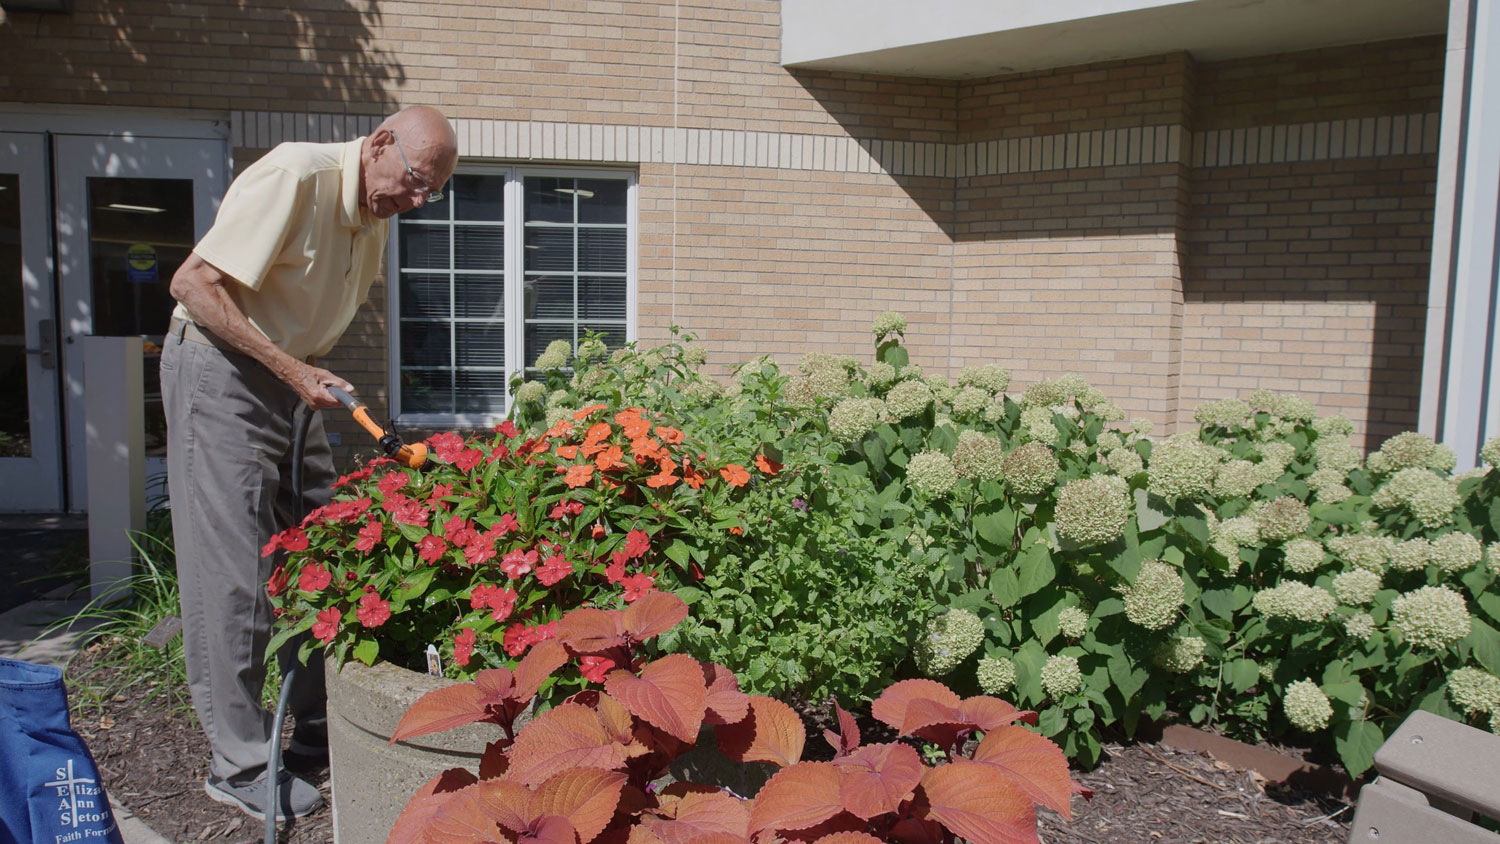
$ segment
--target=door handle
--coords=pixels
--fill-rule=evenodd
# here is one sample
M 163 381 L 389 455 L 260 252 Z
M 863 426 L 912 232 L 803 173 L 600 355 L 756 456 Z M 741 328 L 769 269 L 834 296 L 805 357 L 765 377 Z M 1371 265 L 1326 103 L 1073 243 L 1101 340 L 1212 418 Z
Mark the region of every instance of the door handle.
M 25 348 L 26 354 L 38 356 L 41 368 L 45 370 L 53 370 L 56 366 L 56 327 L 55 320 L 47 319 L 38 322 L 39 348 Z

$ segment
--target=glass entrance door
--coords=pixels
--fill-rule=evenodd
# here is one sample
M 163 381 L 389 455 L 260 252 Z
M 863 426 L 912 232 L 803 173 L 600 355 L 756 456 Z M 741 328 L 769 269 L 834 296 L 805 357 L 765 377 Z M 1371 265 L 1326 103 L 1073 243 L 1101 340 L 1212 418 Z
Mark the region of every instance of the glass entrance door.
M 43 134 L 0 132 L 0 512 L 44 512 L 62 509 L 61 428 L 59 424 L 57 336 L 49 238 L 49 195 L 46 180 L 46 148 Z
M 207 233 L 227 184 L 226 142 L 214 139 L 63 135 L 55 142 L 58 250 L 61 279 L 61 328 L 69 450 L 73 454 L 84 454 L 84 374 L 80 338 L 87 335 L 145 337 L 145 424 L 148 477 L 165 471 L 165 429 L 158 380 L 159 352 L 174 304 L 169 292 L 170 280 L 200 237 Z M 81 459 L 70 467 L 69 497 L 75 510 L 87 500 Z

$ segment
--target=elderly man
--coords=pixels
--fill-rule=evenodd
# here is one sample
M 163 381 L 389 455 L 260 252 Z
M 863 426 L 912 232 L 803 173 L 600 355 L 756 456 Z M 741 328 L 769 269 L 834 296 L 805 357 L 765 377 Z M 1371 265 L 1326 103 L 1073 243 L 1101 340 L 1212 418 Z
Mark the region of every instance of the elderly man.
M 326 387 L 352 388 L 344 379 L 313 364 L 338 341 L 367 295 L 385 246 L 389 216 L 423 206 L 446 183 L 456 165 L 456 135 L 439 111 L 419 105 L 390 116 L 370 136 L 344 143 L 283 143 L 246 169 L 229 188 L 213 227 L 171 280 L 171 293 L 178 301 L 161 360 L 161 382 L 168 427 L 168 467 L 189 683 L 194 706 L 213 749 L 206 793 L 263 820 L 271 718 L 260 702 L 272 616 L 265 588 L 271 565 L 260 550 L 288 521 L 294 505 L 290 488 L 292 419 L 300 400 L 313 410 L 337 405 Z M 320 659 L 298 670 L 289 705 L 296 719 L 292 752 L 326 760 L 326 718 Z M 326 434 L 315 417 L 305 447 L 305 508 L 327 503 L 334 474 Z M 317 788 L 280 770 L 280 817 L 302 817 L 323 803 Z

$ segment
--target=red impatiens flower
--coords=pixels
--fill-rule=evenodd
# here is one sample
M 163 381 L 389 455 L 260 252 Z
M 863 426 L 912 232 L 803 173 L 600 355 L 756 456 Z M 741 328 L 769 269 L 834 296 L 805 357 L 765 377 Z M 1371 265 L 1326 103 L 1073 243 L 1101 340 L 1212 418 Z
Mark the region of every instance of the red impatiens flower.
M 461 471 L 468 472 L 474 468 L 483 460 L 484 456 L 483 452 L 474 448 L 468 448 L 456 455 L 453 461 L 453 465 Z
M 445 537 L 451 544 L 459 546 L 467 545 L 477 539 L 479 535 L 468 520 L 460 516 L 455 516 L 443 524 L 443 532 Z
M 502 558 L 501 569 L 512 579 L 516 579 L 530 572 L 535 566 L 539 557 L 538 551 L 534 549 L 527 551 L 517 549 L 508 553 Z
M 289 579 L 284 566 L 277 566 L 268 580 L 266 589 L 268 594 L 273 597 L 277 596 L 283 592 L 289 584 Z
M 358 537 L 354 545 L 357 550 L 368 553 L 373 550 L 376 544 L 382 539 L 383 531 L 382 522 L 372 521 L 363 526 L 358 532 Z
M 492 463 L 498 460 L 504 459 L 510 456 L 510 450 L 508 446 L 502 444 L 493 448 L 486 459 L 487 464 Z
M 463 438 L 452 432 L 435 434 L 427 438 L 426 442 L 441 461 L 451 463 L 464 446 Z
M 580 667 L 582 675 L 589 683 L 603 683 L 606 674 L 615 667 L 614 660 L 605 657 L 595 656 L 585 656 L 580 659 Z
M 626 576 L 626 568 L 623 558 L 615 558 L 613 562 L 606 567 L 604 573 L 607 582 L 611 584 L 617 584 L 623 581 Z
M 511 532 L 519 530 L 519 523 L 515 515 L 511 513 L 504 513 L 496 524 L 488 529 L 487 533 L 492 533 L 497 538 L 502 537 Z
M 430 501 L 441 499 L 452 494 L 454 485 L 438 483 L 433 486 L 429 494 L 428 499 Z
M 625 589 L 623 597 L 627 603 L 633 602 L 654 590 L 654 577 L 647 573 L 639 573 L 624 578 L 621 582 Z
M 738 487 L 742 487 L 750 480 L 750 476 L 743 466 L 735 464 L 730 464 L 720 469 L 720 474 L 731 486 Z
M 331 573 L 321 564 L 315 563 L 300 569 L 298 580 L 298 589 L 305 592 L 312 593 L 320 592 L 330 584 L 332 579 Z
M 503 640 L 503 646 L 509 656 L 521 656 L 535 641 L 531 629 L 521 622 L 516 622 L 506 629 Z
M 336 607 L 319 611 L 316 617 L 317 621 L 312 625 L 311 632 L 314 637 L 325 643 L 330 642 L 336 635 L 339 629 L 342 612 Z
M 649 535 L 643 530 L 633 529 L 627 533 L 626 541 L 624 547 L 624 554 L 626 559 L 632 559 L 642 557 L 650 547 Z
M 337 488 L 352 484 L 370 477 L 373 474 L 374 466 L 368 466 L 355 472 L 347 474 L 342 476 L 332 485 Z
M 389 602 L 381 598 L 377 592 L 368 592 L 361 597 L 356 615 L 359 622 L 365 627 L 370 628 L 377 627 L 385 623 L 391 616 Z
M 393 520 L 399 523 L 423 527 L 427 526 L 431 513 L 417 499 L 404 498 L 391 510 Z
M 471 658 L 476 638 L 476 632 L 470 628 L 464 628 L 455 636 L 454 645 L 454 653 L 455 661 L 461 666 L 467 666 Z
M 606 528 L 601 524 L 596 524 L 592 526 L 591 533 L 593 540 L 601 540 L 606 534 Z
M 769 459 L 766 455 L 762 454 L 756 457 L 755 464 L 758 469 L 769 476 L 774 476 L 782 469 L 782 464 Z
M 398 470 L 385 473 L 377 483 L 377 485 L 382 494 L 388 496 L 402 488 L 408 482 L 408 477 L 405 472 Z
M 508 439 L 514 438 L 519 432 L 511 420 L 505 420 L 499 425 L 495 427 L 495 431 Z
M 544 585 L 550 587 L 565 578 L 573 572 L 572 564 L 567 561 L 562 554 L 554 554 L 546 559 L 536 572 L 538 580 Z
M 486 534 L 464 546 L 464 553 L 467 564 L 472 567 L 476 567 L 494 558 L 497 553 L 493 539 Z
M 430 533 L 417 544 L 418 556 L 429 564 L 436 564 L 442 557 L 447 550 L 448 544 L 444 538 Z

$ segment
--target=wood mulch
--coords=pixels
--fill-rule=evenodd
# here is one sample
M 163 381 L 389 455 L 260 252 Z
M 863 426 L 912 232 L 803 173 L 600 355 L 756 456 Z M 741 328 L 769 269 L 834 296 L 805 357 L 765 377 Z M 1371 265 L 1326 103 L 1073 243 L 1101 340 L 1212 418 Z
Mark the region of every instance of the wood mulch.
M 1039 812 L 1039 837 L 1048 844 L 1343 844 L 1348 838 L 1352 806 L 1328 796 L 1266 785 L 1254 774 L 1235 770 L 1203 754 L 1181 751 L 1157 743 L 1108 743 L 1104 762 L 1091 772 L 1074 772 L 1075 779 L 1095 792 L 1091 802 L 1074 797 L 1071 823 L 1047 809 Z M 88 743 L 101 768 L 109 794 L 157 832 L 173 841 L 260 842 L 263 826 L 235 810 L 209 800 L 202 790 L 208 759 L 208 744 L 190 711 L 118 698 L 104 702 L 102 711 L 78 707 L 73 724 Z M 282 841 L 294 844 L 321 844 L 332 841 L 331 811 L 326 804 L 317 813 L 282 828 Z M 107 671 L 102 648 L 83 650 L 69 667 L 70 675 L 88 668 Z M 886 740 L 883 726 L 864 718 L 860 723 L 868 742 Z M 809 724 L 809 756 L 821 740 L 821 724 Z M 308 776 L 329 797 L 327 771 Z

